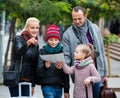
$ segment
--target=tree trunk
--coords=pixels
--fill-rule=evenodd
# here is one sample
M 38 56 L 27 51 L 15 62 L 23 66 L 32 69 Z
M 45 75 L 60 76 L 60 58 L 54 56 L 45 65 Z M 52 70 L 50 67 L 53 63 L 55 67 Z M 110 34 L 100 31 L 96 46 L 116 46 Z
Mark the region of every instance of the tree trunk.
M 109 42 L 107 45 L 106 43 L 107 55 L 108 67 L 108 72 L 110 78 L 111 76 L 111 72 L 110 59 L 110 53 L 109 46 Z
M 98 23 L 102 36 L 104 36 L 104 18 L 100 18 L 99 21 L 99 25 Z
M 11 53 L 12 55 L 11 47 L 12 49 L 11 45 L 12 47 L 12 40 L 15 35 L 15 31 L 14 33 L 15 28 L 16 18 L 13 18 L 13 19 L 10 26 L 10 28 L 9 32 L 10 30 L 9 34 L 9 38 L 7 47 L 5 55 L 4 65 L 4 69 L 3 70 L 5 70 L 5 68 L 6 68 L 8 64 L 7 65 L 8 61 L 9 54 L 10 52 L 10 61 L 9 59 L 11 65 L 12 56 Z

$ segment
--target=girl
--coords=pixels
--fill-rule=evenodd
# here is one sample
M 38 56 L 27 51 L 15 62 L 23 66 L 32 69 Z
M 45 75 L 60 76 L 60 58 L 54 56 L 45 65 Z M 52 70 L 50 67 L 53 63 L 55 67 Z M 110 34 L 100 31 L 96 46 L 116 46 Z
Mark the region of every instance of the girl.
M 92 86 L 91 82 L 94 83 L 99 82 L 100 80 L 100 76 L 98 72 L 95 67 L 93 59 L 94 58 L 93 55 L 93 49 L 92 45 L 88 44 L 89 45 L 83 44 L 79 45 L 76 48 L 74 55 L 74 59 L 75 59 L 74 63 L 72 67 L 70 67 L 66 65 L 63 66 L 63 68 L 64 72 L 68 74 L 73 74 L 74 72 L 75 76 L 74 90 L 73 97 L 76 98 L 86 98 L 86 92 L 85 85 L 87 86 L 88 94 L 89 98 L 93 98 L 92 90 Z

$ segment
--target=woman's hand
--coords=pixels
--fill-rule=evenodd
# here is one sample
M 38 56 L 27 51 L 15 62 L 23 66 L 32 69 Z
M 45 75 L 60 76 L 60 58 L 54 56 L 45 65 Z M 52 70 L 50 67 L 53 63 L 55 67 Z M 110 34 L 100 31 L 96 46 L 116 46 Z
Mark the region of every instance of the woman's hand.
M 69 93 L 64 93 L 64 98 L 70 98 L 70 97 Z
M 32 87 L 32 97 L 34 94 L 34 87 Z
M 59 61 L 57 61 L 55 65 L 56 67 L 56 68 L 60 69 L 63 68 L 64 64 L 63 62 Z
M 36 41 L 35 37 L 30 38 L 27 42 L 27 46 L 30 46 L 31 44 L 36 45 L 37 43 L 37 39 Z

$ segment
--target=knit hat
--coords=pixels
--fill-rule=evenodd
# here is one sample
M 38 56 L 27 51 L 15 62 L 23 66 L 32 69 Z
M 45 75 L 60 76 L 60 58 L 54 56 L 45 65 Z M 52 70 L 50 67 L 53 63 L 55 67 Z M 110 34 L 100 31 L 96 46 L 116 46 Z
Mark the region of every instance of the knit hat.
M 46 41 L 50 38 L 57 38 L 59 41 L 60 39 L 59 27 L 57 25 L 53 24 L 49 26 L 47 30 L 46 37 Z

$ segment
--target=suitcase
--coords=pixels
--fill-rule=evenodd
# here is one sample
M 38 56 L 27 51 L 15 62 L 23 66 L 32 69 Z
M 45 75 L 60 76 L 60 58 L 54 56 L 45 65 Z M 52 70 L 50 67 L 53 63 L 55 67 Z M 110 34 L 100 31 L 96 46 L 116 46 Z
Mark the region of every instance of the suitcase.
M 28 82 L 23 82 L 19 83 L 19 96 L 17 97 L 10 97 L 13 98 L 36 98 L 38 97 L 33 97 L 31 93 L 32 89 L 31 86 L 32 84 Z M 29 86 L 30 96 L 22 96 L 21 93 L 21 86 L 24 85 L 28 85 Z
M 100 96 L 102 96 L 99 98 L 117 98 L 115 93 L 113 89 L 112 88 L 108 88 L 108 86 L 106 82 L 104 82 L 101 88 L 101 92 Z

